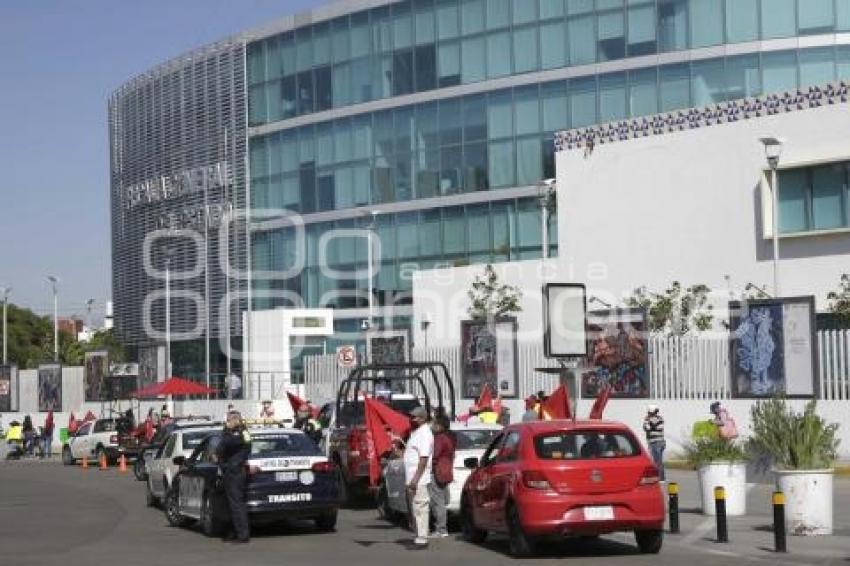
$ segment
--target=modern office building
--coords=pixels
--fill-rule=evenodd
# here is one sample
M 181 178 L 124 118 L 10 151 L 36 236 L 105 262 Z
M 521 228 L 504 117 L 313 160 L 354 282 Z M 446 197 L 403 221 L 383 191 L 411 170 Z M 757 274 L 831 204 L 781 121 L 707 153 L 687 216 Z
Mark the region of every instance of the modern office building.
M 363 319 L 373 318 L 373 328 L 404 330 L 412 327 L 411 274 L 422 269 L 534 259 L 543 254 L 541 217 L 549 216 L 549 253 L 559 254 L 557 214 L 541 215 L 541 180 L 555 176 L 554 141 L 556 132 L 826 83 L 850 76 L 850 0 L 349 0 L 292 16 L 177 58 L 127 83 L 111 99 L 114 296 L 117 328 L 123 339 L 143 347 L 162 344 L 162 331 L 153 338 L 143 325 L 146 300 L 157 330 L 164 331 L 163 303 L 145 298 L 163 289 L 163 279 L 143 273 L 144 234 L 168 226 L 187 227 L 202 238 L 182 237 L 188 251 L 175 253 L 171 262 L 207 266 L 174 282 L 185 293 L 172 308 L 172 320 L 182 333 L 172 352 L 193 351 L 194 370 L 204 370 L 204 342 L 217 342 L 224 330 L 236 337 L 246 334 L 239 311 L 283 307 L 334 308 L 336 335 L 323 346 L 359 340 Z M 240 220 L 224 239 L 208 237 L 227 205 L 231 203 Z M 370 240 L 380 268 L 372 281 L 365 277 Z M 222 318 L 219 301 L 229 289 L 240 293 Z M 237 276 L 214 259 L 224 243 Z M 165 253 L 153 252 L 153 262 L 162 271 Z M 211 371 L 222 365 L 213 346 Z

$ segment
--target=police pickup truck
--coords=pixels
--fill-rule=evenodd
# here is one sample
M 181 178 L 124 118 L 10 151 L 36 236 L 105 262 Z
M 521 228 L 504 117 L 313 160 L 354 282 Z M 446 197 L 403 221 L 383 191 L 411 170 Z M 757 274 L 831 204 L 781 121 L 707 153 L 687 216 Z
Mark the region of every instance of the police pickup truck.
M 299 430 L 269 427 L 251 430 L 251 452 L 246 464 L 247 479 L 245 500 L 252 524 L 267 524 L 287 519 L 312 519 L 320 531 L 331 531 L 335 528 L 340 501 L 338 472 L 309 437 Z M 185 526 L 196 521 L 206 536 L 219 536 L 230 521 L 227 502 L 221 483 L 221 474 L 214 455 L 222 434 L 218 432 L 205 437 L 188 458 L 177 456 L 173 462 L 180 467 L 166 496 L 164 509 L 167 520 L 173 526 Z

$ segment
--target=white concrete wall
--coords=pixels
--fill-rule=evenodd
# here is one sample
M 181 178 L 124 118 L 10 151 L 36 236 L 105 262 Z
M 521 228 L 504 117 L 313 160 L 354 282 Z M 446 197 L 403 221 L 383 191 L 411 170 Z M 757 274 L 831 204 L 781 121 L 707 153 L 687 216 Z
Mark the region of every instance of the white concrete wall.
M 417 271 L 413 278 L 414 311 L 413 340 L 416 347 L 435 347 L 456 346 L 460 344 L 460 321 L 469 319 L 467 311 L 471 303 L 467 293 L 476 277 L 484 273 L 484 265 Z M 558 260 L 551 259 L 546 261 L 536 260 L 492 264 L 502 284 L 517 285 L 522 292 L 520 305 L 523 310 L 516 315 L 518 326 L 518 338 L 520 342 L 542 341 L 542 287 L 548 281 L 561 281 Z M 428 320 L 427 331 L 423 328 L 422 320 Z
M 730 274 L 733 289 L 739 293 L 748 282 L 772 289 L 772 246 L 763 231 L 761 184 L 766 161 L 759 137 L 769 135 L 786 138 L 780 167 L 826 160 L 850 159 L 850 107 L 842 104 L 639 139 L 597 145 L 587 157 L 583 149 L 557 153 L 559 242 L 559 258 L 563 269 L 589 285 L 600 296 L 620 298 L 642 284 L 660 292 L 676 279 L 685 284 L 704 283 L 728 297 L 724 274 Z M 837 288 L 841 274 L 850 271 L 850 233 L 781 238 L 781 292 L 786 296 L 815 294 L 819 311 L 825 308 L 827 291 Z M 768 205 L 767 226 L 771 222 Z

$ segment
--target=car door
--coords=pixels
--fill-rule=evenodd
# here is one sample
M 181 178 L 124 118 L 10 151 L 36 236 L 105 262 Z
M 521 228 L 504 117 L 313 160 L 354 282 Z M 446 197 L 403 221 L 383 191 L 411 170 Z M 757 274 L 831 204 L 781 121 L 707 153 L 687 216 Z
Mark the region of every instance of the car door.
M 73 457 L 77 458 L 90 457 L 89 439 L 93 424 L 92 421 L 84 424 L 79 428 L 74 436 L 69 443 Z
M 505 439 L 497 451 L 493 462 L 490 466 L 490 480 L 489 487 L 485 494 L 486 502 L 484 506 L 488 511 L 489 516 L 489 522 L 494 530 L 504 530 L 506 519 L 505 512 L 507 499 L 510 493 L 510 487 L 514 477 L 519 454 L 519 447 L 521 436 L 519 431 L 514 430 L 506 434 Z
M 152 468 L 150 477 L 154 490 L 155 495 L 159 496 L 164 495 L 168 488 L 166 474 L 166 469 L 169 465 L 173 465 L 171 459 L 174 454 L 174 448 L 179 439 L 179 434 L 175 433 L 170 436 L 152 463 Z
M 210 457 L 208 452 L 210 443 L 210 439 L 206 439 L 193 453 L 185 462 L 179 473 L 179 480 L 178 484 L 179 492 L 179 505 L 182 514 L 196 518 L 200 518 L 200 512 L 203 476 L 199 467 L 205 459 Z
M 407 513 L 408 507 L 405 480 L 405 471 L 403 458 L 394 458 L 387 461 L 384 475 L 389 502 L 391 507 L 395 510 L 400 512 Z
M 488 494 L 491 482 L 492 466 L 499 449 L 505 438 L 505 434 L 499 434 L 492 442 L 480 460 L 479 464 L 467 481 L 473 512 L 473 518 L 476 525 L 480 528 L 487 529 L 491 528 L 492 517 L 488 507 L 491 503 Z

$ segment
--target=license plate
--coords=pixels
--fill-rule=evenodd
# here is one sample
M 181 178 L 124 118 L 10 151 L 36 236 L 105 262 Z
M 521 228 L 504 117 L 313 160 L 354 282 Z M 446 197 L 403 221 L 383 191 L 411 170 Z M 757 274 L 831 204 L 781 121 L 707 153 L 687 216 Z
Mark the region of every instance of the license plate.
M 594 506 L 592 507 L 584 507 L 583 510 L 585 520 L 590 521 L 595 521 L 614 520 L 614 510 L 612 506 Z
M 298 478 L 298 473 L 293 471 L 286 471 L 282 472 L 275 472 L 275 480 L 278 482 L 285 482 L 296 481 Z

